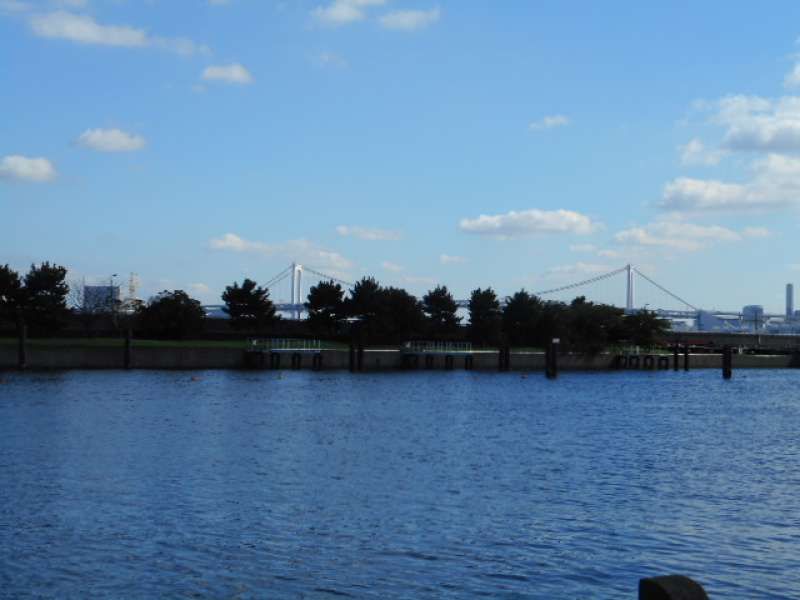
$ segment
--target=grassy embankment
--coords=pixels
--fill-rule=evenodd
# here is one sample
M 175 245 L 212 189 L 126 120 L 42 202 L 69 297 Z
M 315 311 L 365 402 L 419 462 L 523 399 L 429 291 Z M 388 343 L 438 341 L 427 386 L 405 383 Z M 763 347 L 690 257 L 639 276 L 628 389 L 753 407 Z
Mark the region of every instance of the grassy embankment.
M 246 340 L 153 340 L 133 339 L 133 347 L 144 348 L 209 348 L 246 349 L 250 347 Z M 117 338 L 29 338 L 27 342 L 29 346 L 75 348 L 123 348 L 125 339 Z M 321 343 L 323 349 L 347 349 L 347 345 L 334 342 L 326 342 Z M 17 345 L 17 338 L 0 338 L 0 345 Z

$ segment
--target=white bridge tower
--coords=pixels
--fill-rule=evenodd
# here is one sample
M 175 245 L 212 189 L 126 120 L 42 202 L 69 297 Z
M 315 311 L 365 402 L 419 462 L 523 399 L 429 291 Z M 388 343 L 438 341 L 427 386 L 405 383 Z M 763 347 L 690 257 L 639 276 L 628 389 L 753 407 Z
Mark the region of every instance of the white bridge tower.
M 635 308 L 635 280 L 634 282 L 635 270 L 630 263 L 626 267 L 627 282 L 626 291 L 626 312 L 629 313 L 633 312 Z
M 291 282 L 291 304 L 295 307 L 294 312 L 294 318 L 298 321 L 301 317 L 302 309 L 297 307 L 303 303 L 302 294 L 302 280 L 303 266 L 296 263 L 292 263 Z

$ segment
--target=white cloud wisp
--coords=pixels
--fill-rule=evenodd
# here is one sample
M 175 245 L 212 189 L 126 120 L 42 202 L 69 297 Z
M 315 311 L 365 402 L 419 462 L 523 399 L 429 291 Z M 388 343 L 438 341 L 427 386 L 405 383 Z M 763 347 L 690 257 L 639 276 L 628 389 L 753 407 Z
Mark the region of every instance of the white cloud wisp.
M 99 152 L 116 153 L 121 152 L 131 152 L 140 150 L 144 148 L 146 144 L 146 140 L 141 136 L 123 131 L 124 130 L 116 129 L 90 129 L 85 131 L 78 137 L 77 142 L 79 145 Z
M 251 73 L 242 65 L 238 63 L 234 63 L 229 65 L 224 65 L 210 66 L 204 69 L 202 76 L 203 81 L 219 82 L 229 84 L 248 85 L 253 83 L 254 79 Z
M 90 16 L 59 10 L 54 12 L 33 15 L 30 19 L 30 25 L 34 33 L 40 37 L 65 40 L 80 44 L 135 48 L 155 47 L 171 51 L 182 55 L 205 54 L 209 53 L 209 49 L 186 38 L 174 38 L 151 36 L 143 29 L 125 25 L 110 25 L 100 24 Z
M 0 158 L 0 179 L 28 182 L 34 182 L 39 183 L 52 181 L 56 178 L 57 174 L 56 170 L 51 161 L 45 158 L 37 157 L 33 158 L 20 155 L 11 155 Z
M 593 222 L 589 217 L 577 212 L 563 209 L 552 211 L 530 209 L 522 211 L 512 211 L 498 215 L 482 215 L 474 219 L 462 219 L 459 224 L 459 228 L 464 232 L 481 235 L 485 235 L 501 239 L 507 239 L 517 237 L 553 233 L 560 233 L 580 235 L 587 235 L 598 229 L 598 224 Z

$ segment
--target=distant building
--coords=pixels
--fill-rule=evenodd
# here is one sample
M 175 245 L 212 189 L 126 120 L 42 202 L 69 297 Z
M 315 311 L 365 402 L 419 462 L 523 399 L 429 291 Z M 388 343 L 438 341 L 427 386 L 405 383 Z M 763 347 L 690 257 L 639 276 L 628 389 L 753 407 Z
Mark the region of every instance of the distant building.
M 734 331 L 741 330 L 741 323 L 738 316 L 734 316 L 716 315 L 708 311 L 698 311 L 697 316 L 696 327 L 698 331 Z
M 757 331 L 763 328 L 765 322 L 763 305 L 748 305 L 743 307 L 742 312 L 742 320 L 744 325 L 751 331 Z
M 83 310 L 89 312 L 110 312 L 120 305 L 120 287 L 107 285 L 88 285 L 83 287 Z

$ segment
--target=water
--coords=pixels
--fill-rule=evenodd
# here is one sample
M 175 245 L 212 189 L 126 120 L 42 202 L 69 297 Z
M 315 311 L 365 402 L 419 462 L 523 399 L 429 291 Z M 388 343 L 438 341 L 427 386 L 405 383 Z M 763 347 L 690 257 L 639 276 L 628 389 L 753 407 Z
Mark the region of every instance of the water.
M 676 572 L 698 578 L 714 598 L 800 598 L 800 472 L 798 466 L 800 419 L 800 371 L 740 371 L 727 383 L 718 372 L 565 374 L 555 383 L 533 375 L 451 372 L 351 375 L 344 373 L 92 372 L 0 374 L 0 597 L 465 598 L 635 598 L 639 577 Z

